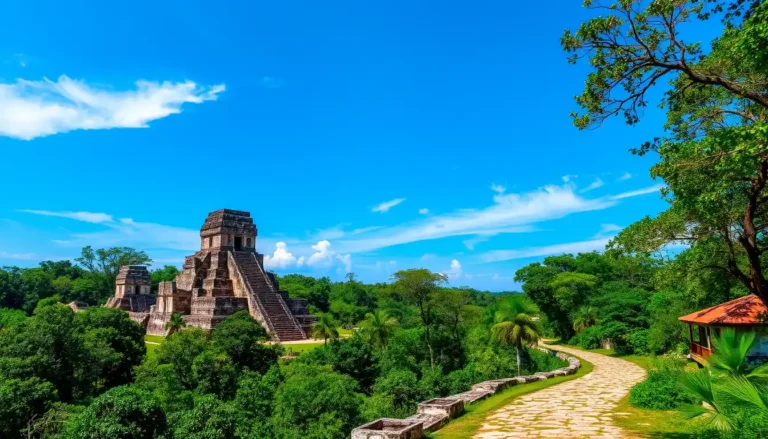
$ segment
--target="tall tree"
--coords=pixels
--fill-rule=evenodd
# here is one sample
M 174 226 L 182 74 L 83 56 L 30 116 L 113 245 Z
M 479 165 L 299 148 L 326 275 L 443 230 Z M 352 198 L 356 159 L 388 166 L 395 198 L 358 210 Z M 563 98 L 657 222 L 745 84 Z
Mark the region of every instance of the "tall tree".
M 667 186 L 662 192 L 671 207 L 655 218 L 646 218 L 623 231 L 611 246 L 627 253 L 649 253 L 671 243 L 716 247 L 719 259 L 708 267 L 726 272 L 768 304 L 768 283 L 763 258 L 766 247 L 765 231 L 768 224 L 768 34 L 765 27 L 768 16 L 768 3 L 748 0 L 658 0 L 651 2 L 628 0 L 610 4 L 588 1 L 584 5 L 603 14 L 584 23 L 576 32 L 566 31 L 561 40 L 565 50 L 573 54 L 571 62 L 588 56 L 592 70 L 588 75 L 584 92 L 575 99 L 584 111 L 572 114 L 578 128 L 596 127 L 613 115 L 623 115 L 628 124 L 636 124 L 653 93 L 652 89 L 663 80 L 669 80 L 671 87 L 662 97 L 660 106 L 667 109 L 666 134 L 634 150 L 636 154 L 657 153 L 661 159 L 651 170 L 652 176 L 663 179 Z M 709 20 L 719 16 L 724 22 L 724 32 L 707 47 L 685 35 L 684 23 L 696 20 Z
M 433 345 L 431 337 L 431 331 L 434 321 L 435 293 L 440 285 L 447 282 L 447 276 L 440 273 L 434 273 L 426 269 L 410 269 L 396 272 L 393 276 L 394 283 L 393 287 L 406 301 L 416 306 L 419 310 L 419 315 L 424 326 L 426 343 L 429 351 L 431 368 L 435 366 L 435 358 Z
M 322 338 L 327 346 L 327 340 L 338 338 L 339 335 L 336 322 L 331 314 L 325 313 L 326 314 L 321 314 L 318 320 L 314 325 L 312 329 L 312 334 L 313 338 Z
M 517 360 L 518 377 L 521 373 L 521 360 L 520 351 L 525 346 L 532 346 L 536 345 L 539 339 L 539 334 L 537 325 L 528 315 L 521 313 L 514 317 L 512 320 L 499 323 L 493 326 L 492 331 L 493 337 L 499 342 L 506 345 L 515 347 Z
M 361 333 L 374 345 L 380 348 L 385 348 L 389 340 L 397 325 L 397 320 L 389 316 L 385 310 L 377 310 L 367 314 L 365 319 L 361 324 Z
M 116 279 L 118 273 L 121 266 L 128 265 L 145 265 L 152 262 L 151 258 L 143 251 L 139 251 L 129 247 L 114 247 L 106 249 L 98 249 L 94 251 L 91 246 L 85 246 L 81 252 L 81 257 L 75 259 L 79 264 L 94 274 L 101 276 L 107 293 L 114 291 Z

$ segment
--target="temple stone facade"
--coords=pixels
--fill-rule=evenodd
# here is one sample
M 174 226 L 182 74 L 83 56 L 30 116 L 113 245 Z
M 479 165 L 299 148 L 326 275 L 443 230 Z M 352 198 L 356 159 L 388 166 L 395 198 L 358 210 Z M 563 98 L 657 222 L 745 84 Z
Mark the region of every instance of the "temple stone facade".
M 310 315 L 304 301 L 300 299 L 290 299 L 286 293 L 281 291 L 273 274 L 266 271 L 263 264 L 264 256 L 256 251 L 257 228 L 248 212 L 224 209 L 209 213 L 200 231 L 201 250 L 185 258 L 182 272 L 177 276 L 175 281 L 160 283 L 158 294 L 142 323 L 150 335 L 167 335 L 166 324 L 174 313 L 182 314 L 188 326 L 210 329 L 235 312 L 245 309 L 266 328 L 274 340 L 285 341 L 306 339 L 316 318 Z M 134 295 L 143 295 L 137 268 L 130 285 L 126 283 L 118 284 L 116 296 L 110 299 L 108 306 L 123 307 L 127 290 Z M 126 280 L 131 271 L 134 267 L 127 267 Z
M 155 296 L 151 295 L 151 283 L 149 273 L 146 266 L 132 265 L 121 267 L 116 279 L 116 289 L 115 296 L 109 298 L 107 302 L 106 307 L 123 309 L 128 312 L 131 318 L 141 324 L 145 326 L 152 306 L 157 302 Z

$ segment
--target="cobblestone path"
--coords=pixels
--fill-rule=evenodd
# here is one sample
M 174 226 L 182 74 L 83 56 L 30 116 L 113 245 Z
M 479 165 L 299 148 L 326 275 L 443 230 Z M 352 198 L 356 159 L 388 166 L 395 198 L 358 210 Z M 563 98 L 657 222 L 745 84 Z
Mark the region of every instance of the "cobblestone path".
M 575 355 L 593 364 L 594 368 L 592 372 L 580 378 L 562 383 L 518 398 L 490 415 L 474 437 L 485 439 L 518 438 L 604 438 L 619 439 L 636 437 L 615 426 L 611 412 L 635 384 L 644 379 L 645 371 L 634 363 L 600 354 L 558 346 L 551 346 L 556 350 Z

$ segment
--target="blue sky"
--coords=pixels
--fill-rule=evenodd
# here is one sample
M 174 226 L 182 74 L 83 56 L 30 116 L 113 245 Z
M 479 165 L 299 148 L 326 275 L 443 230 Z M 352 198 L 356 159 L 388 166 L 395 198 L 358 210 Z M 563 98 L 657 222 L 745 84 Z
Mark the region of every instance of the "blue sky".
M 0 265 L 35 266 L 40 260 L 76 257 L 81 246 L 130 245 L 148 252 L 157 265 L 177 264 L 198 248 L 198 231 L 208 211 L 226 207 L 250 211 L 259 227 L 258 251 L 268 255 L 270 267 L 280 273 L 298 272 L 341 279 L 349 269 L 366 281 L 386 281 L 395 270 L 421 266 L 449 274 L 452 283 L 496 291 L 514 289 L 514 270 L 548 254 L 600 249 L 620 228 L 666 207 L 647 171 L 654 157 L 634 158 L 627 150 L 661 133 L 663 114 L 651 107 L 640 125 L 628 128 L 618 118 L 593 131 L 577 131 L 569 116 L 586 75 L 586 66 L 569 66 L 558 42 L 563 29 L 576 27 L 589 16 L 576 2 L 559 2 L 544 13 L 535 2 L 352 2 L 124 2 L 9 2 L 0 5 L 0 184 L 5 189 L 0 202 Z

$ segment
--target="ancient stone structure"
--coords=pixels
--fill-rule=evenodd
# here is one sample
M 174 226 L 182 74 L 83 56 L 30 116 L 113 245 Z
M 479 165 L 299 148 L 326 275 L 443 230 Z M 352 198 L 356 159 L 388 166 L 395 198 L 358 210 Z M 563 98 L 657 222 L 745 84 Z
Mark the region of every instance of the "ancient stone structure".
M 151 293 L 151 283 L 149 273 L 145 266 L 135 265 L 121 266 L 116 279 L 116 287 L 115 296 L 110 297 L 107 302 L 106 307 L 123 309 L 128 312 L 131 318 L 140 324 L 145 325 L 149 315 L 151 308 L 155 303 L 156 299 Z
M 433 432 L 438 430 L 452 419 L 457 417 L 464 413 L 465 406 L 493 395 L 511 386 L 573 374 L 582 366 L 578 359 L 559 352 L 554 352 L 540 347 L 540 350 L 551 353 L 561 359 L 567 361 L 570 365 L 548 372 L 538 372 L 533 375 L 487 381 L 475 384 L 469 391 L 445 397 L 424 401 L 418 405 L 417 413 L 404 419 L 383 418 L 358 427 L 352 430 L 351 439 L 420 439 L 424 437 L 425 432 Z
M 174 313 L 182 314 L 188 326 L 211 329 L 227 317 L 240 310 L 246 310 L 265 327 L 276 341 L 287 341 L 305 339 L 315 319 L 307 310 L 306 304 L 300 299 L 289 299 L 285 292 L 281 292 L 273 274 L 266 271 L 263 264 L 264 255 L 256 252 L 257 229 L 248 212 L 225 209 L 209 213 L 201 229 L 201 249 L 193 255 L 186 257 L 182 271 L 173 282 L 160 282 L 156 305 L 152 306 L 145 323 L 148 334 L 167 335 L 166 324 Z M 117 293 L 114 302 L 118 300 Z

